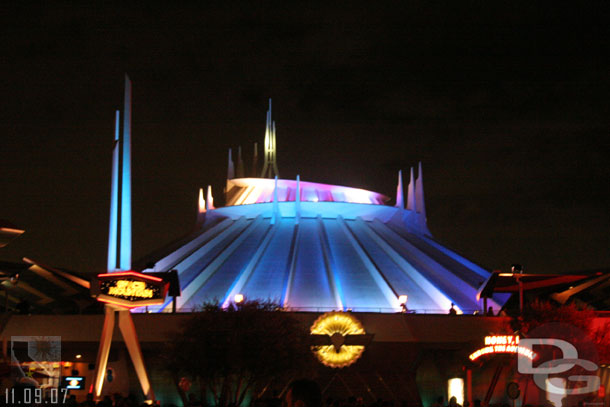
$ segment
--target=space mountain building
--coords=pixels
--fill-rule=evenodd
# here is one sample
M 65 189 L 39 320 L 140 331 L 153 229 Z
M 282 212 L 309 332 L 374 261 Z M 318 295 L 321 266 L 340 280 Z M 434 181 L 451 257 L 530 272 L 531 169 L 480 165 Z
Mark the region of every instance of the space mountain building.
M 317 183 L 279 178 L 276 156 L 276 128 L 271 116 L 270 100 L 265 133 L 263 169 L 258 168 L 256 146 L 253 161 L 253 177 L 244 177 L 244 165 L 239 148 L 236 166 L 229 149 L 228 171 L 226 185 L 226 206 L 215 209 L 210 187 L 199 192 L 199 212 L 196 232 L 169 246 L 158 258 L 146 259 L 146 272 L 177 271 L 182 292 L 173 305 L 169 298 L 163 306 L 149 307 L 148 312 L 188 311 L 206 302 L 215 301 L 227 306 L 239 294 L 248 299 L 273 300 L 288 310 L 322 312 L 337 310 L 360 312 L 395 312 L 403 310 L 405 298 L 407 311 L 419 313 L 447 313 L 453 303 L 457 312 L 469 313 L 485 309 L 482 300 L 477 298 L 477 291 L 491 273 L 437 242 L 427 229 L 422 169 L 419 164 L 416 178 L 412 167 L 404 189 L 402 173 L 398 174 L 396 205 L 390 206 L 385 204 L 390 198 L 379 193 L 353 187 Z M 487 305 L 499 310 L 507 298 L 505 294 L 497 294 L 487 300 Z
M 210 301 L 227 307 L 238 299 L 275 301 L 305 327 L 309 327 L 311 351 L 319 361 L 314 373 L 325 397 L 341 400 L 349 396 L 362 396 L 367 404 L 389 399 L 396 405 L 418 407 L 431 405 L 440 396 L 447 400 L 454 395 L 462 406 L 479 398 L 485 406 L 508 402 L 507 384 L 517 382 L 522 390 L 520 405 L 547 405 L 548 395 L 532 384 L 531 375 L 518 373 L 515 364 L 516 346 L 491 347 L 487 344 L 517 341 L 508 316 L 482 312 L 492 306 L 495 312 L 521 301 L 524 296 L 508 297 L 521 291 L 530 299 L 544 294 L 562 304 L 572 299 L 587 302 L 602 312 L 608 310 L 609 272 L 599 272 L 576 275 L 540 275 L 495 272 L 491 273 L 439 243 L 427 228 L 422 166 L 398 177 L 395 205 L 388 205 L 389 196 L 359 188 L 280 178 L 277 162 L 276 129 L 269 106 L 261 166 L 256 147 L 248 176 L 239 148 L 234 161 L 229 149 L 224 207 L 215 208 L 211 188 L 200 190 L 196 227 L 191 233 L 132 264 L 131 201 L 131 81 L 125 77 L 124 109 L 115 113 L 107 273 L 89 277 L 24 258 L 24 264 L 0 263 L 0 282 L 5 292 L 5 305 L 28 301 L 31 312 L 3 313 L 0 319 L 0 340 L 5 343 L 0 371 L 8 371 L 9 363 L 24 375 L 27 371 L 44 386 L 56 386 L 59 378 L 78 378 L 82 386 L 70 391 L 82 402 L 90 392 L 99 397 L 116 393 L 140 395 L 146 400 L 178 405 L 185 403 L 177 389 L 178 383 L 160 358 L 171 339 L 192 316 L 189 312 Z M 13 349 L 29 349 L 31 338 L 61 338 L 61 361 L 53 362 L 54 375 L 22 358 L 13 357 Z M 253 397 L 268 401 L 283 393 L 292 377 L 278 377 Z M 0 221 L 0 247 L 23 231 Z M 605 359 L 597 374 L 605 389 L 610 388 L 610 369 Z M 593 322 L 599 326 L 608 326 L 608 314 L 599 314 Z M 610 393 L 597 394 L 608 405 Z M 22 343 L 13 347 L 14 337 Z

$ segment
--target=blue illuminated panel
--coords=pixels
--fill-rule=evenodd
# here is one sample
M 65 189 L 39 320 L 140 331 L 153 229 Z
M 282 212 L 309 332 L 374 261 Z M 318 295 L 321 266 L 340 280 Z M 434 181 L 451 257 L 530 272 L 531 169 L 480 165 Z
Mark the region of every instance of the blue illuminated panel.
M 434 261 L 408 242 L 401 238 L 393 231 L 386 226 L 377 223 L 373 223 L 373 228 L 399 253 L 405 258 L 421 273 L 449 299 L 463 309 L 477 309 L 478 305 L 476 301 L 476 291 L 470 286 Z
M 278 229 L 273 237 L 243 290 L 247 298 L 254 298 L 266 300 L 270 300 L 280 303 L 283 292 L 287 283 L 290 252 L 295 227 L 294 223 L 291 219 L 283 221 L 277 225 Z
M 190 299 L 186 305 L 187 308 L 199 305 L 205 302 L 216 301 L 222 302 L 227 296 L 233 284 L 239 276 L 241 270 L 246 267 L 265 235 L 270 226 L 267 222 L 261 222 L 257 225 L 250 225 L 249 228 L 254 227 L 250 234 L 245 238 L 227 259 L 220 266 L 211 276 L 208 280 L 195 296 Z M 242 293 L 248 298 L 247 293 Z M 255 222 L 250 219 L 250 223 Z
M 312 310 L 317 307 L 321 307 L 327 309 L 333 309 L 337 306 L 334 300 L 334 295 L 329 285 L 320 244 L 318 227 L 316 219 L 303 219 L 299 226 L 299 241 L 297 249 L 293 283 L 290 289 L 290 293 L 287 306 Z
M 329 219 L 324 219 L 323 223 L 328 235 L 330 250 L 336 267 L 335 274 L 340 282 L 345 303 L 343 305 L 347 308 L 365 310 L 389 309 L 393 306 L 388 302 L 372 277 L 370 273 L 377 273 L 377 270 L 368 270 L 362 262 L 352 245 L 339 225 L 337 220 Z M 346 223 L 350 223 L 354 221 L 346 221 Z
M 184 287 L 191 283 L 226 247 L 249 225 L 245 223 L 236 222 L 219 236 L 205 245 L 199 250 L 195 252 L 181 262 L 175 267 L 179 273 L 181 286 Z
M 349 227 L 355 234 L 373 261 L 377 264 L 390 285 L 398 295 L 408 295 L 408 308 L 415 310 L 432 309 L 440 308 L 423 288 L 418 285 L 414 279 L 412 279 L 408 272 L 403 271 L 373 240 L 366 231 L 365 228 L 370 228 L 366 223 L 348 222 Z M 409 270 L 412 270 L 412 266 L 408 264 Z

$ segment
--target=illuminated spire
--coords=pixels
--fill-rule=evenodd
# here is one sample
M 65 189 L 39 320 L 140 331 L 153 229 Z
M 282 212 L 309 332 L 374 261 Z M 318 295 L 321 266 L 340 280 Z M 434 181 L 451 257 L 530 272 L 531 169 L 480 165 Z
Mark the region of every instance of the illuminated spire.
M 200 188 L 199 190 L 198 205 L 198 210 L 199 214 L 202 214 L 206 212 L 207 208 L 206 202 L 204 198 L 203 192 L 203 188 Z
M 423 175 L 421 162 L 419 162 L 418 167 L 418 176 L 415 183 L 415 195 L 416 211 L 424 216 L 424 220 L 426 215 L 424 195 L 423 182 Z
M 124 104 L 121 129 L 121 113 L 117 110 L 115 116 L 115 132 L 113 152 L 109 236 L 107 271 L 131 270 L 131 246 L 132 242 L 131 221 L 131 80 L 125 75 Z
M 202 226 L 205 220 L 206 212 L 206 202 L 204 198 L 203 189 L 204 188 L 199 188 L 198 203 L 197 222 L 197 226 Z
M 276 159 L 276 138 L 275 123 L 272 119 L 272 102 L 270 97 L 269 102 L 269 108 L 267 112 L 267 116 L 265 133 L 264 154 L 265 152 L 263 169 L 261 173 L 261 178 L 271 178 L 275 176 L 279 176 Z
M 415 189 L 415 185 L 413 168 L 411 166 L 410 173 L 410 179 L 408 187 L 407 205 L 407 209 L 410 210 L 415 211 L 416 207 Z
M 117 231 L 119 225 L 118 221 L 119 215 L 118 202 L 119 192 L 119 161 L 120 139 L 120 112 L 118 109 L 115 114 L 115 135 L 113 144 L 111 186 L 110 218 L 109 221 L 109 234 L 108 249 L 107 270 L 110 271 L 115 270 L 117 266 L 118 236 Z
M 402 180 L 402 170 L 399 170 L 398 177 L 398 181 L 396 197 L 396 205 L 395 205 L 397 208 L 404 209 L 403 187 Z
M 239 178 L 244 178 L 244 164 L 242 159 L 241 146 L 239 146 L 238 149 L 238 154 L 236 172 L 236 177 Z
M 229 148 L 228 157 L 228 162 L 227 179 L 231 179 L 235 178 L 234 164 L 232 160 L 232 150 L 233 149 Z
M 207 210 L 211 210 L 215 209 L 214 204 L 214 202 L 212 194 L 212 189 L 211 185 L 208 185 L 207 188 L 207 199 L 205 202 L 205 209 Z
M 120 266 L 121 270 L 131 270 L 132 241 L 131 218 L 131 95 L 132 97 L 131 82 L 129 78 L 126 74 L 125 76 L 124 110 L 123 121 L 123 140 L 122 163 L 121 208 L 121 212 L 120 253 Z

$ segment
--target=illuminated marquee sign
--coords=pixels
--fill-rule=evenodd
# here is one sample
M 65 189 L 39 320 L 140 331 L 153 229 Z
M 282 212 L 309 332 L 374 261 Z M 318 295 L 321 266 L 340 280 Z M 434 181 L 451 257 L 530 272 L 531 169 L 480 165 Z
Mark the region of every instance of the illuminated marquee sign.
M 130 308 L 149 305 L 158 305 L 163 304 L 168 290 L 168 283 L 160 278 L 132 271 L 103 274 L 97 276 L 98 283 L 92 286 L 92 295 L 100 301 Z
M 158 287 L 153 287 L 149 288 L 145 282 L 132 280 L 117 280 L 111 282 L 104 287 L 107 294 L 111 296 L 131 299 L 148 298 L 153 298 L 155 291 L 158 291 Z
M 505 354 L 520 354 L 533 360 L 536 355 L 530 349 L 519 346 L 519 337 L 515 335 L 493 335 L 484 337 L 484 342 L 485 346 L 472 353 L 469 357 L 470 361 L 474 361 L 483 355 L 504 353 Z
M 321 363 L 327 366 L 335 368 L 341 368 L 353 364 L 362 354 L 366 345 L 372 340 L 372 335 L 366 333 L 360 322 L 351 313 L 337 312 L 329 312 L 321 316 L 315 321 L 310 330 L 313 343 L 312 350 Z

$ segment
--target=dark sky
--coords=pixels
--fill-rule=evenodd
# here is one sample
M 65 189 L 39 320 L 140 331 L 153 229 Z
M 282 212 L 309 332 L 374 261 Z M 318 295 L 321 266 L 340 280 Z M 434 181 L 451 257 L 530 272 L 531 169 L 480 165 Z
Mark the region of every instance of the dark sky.
M 225 6 L 178 8 L 172 5 L 108 6 L 1 6 L 0 216 L 27 230 L 25 234 L 0 251 L 1 260 L 17 260 L 24 256 L 49 264 L 88 273 L 105 270 L 114 110 L 121 107 L 124 72 L 133 79 L 133 165 L 134 259 L 142 256 L 190 230 L 195 223 L 197 188 L 212 183 L 216 202 L 221 202 L 228 147 L 243 146 L 248 162 L 254 140 L 262 143 L 268 96 L 274 99 L 280 176 L 366 188 L 394 197 L 397 171 L 423 162 L 429 228 L 437 239 L 489 269 L 507 269 L 512 262 L 522 263 L 528 272 L 559 272 L 610 267 L 610 124 L 609 13 L 591 3 L 570 8 L 519 6 L 514 2 L 450 2 L 411 1 L 390 3 L 350 2 L 335 6 L 309 2 L 307 8 L 290 8 L 285 3 L 233 2 Z

